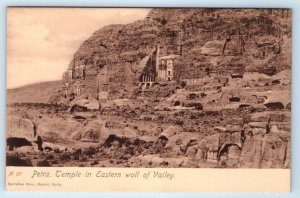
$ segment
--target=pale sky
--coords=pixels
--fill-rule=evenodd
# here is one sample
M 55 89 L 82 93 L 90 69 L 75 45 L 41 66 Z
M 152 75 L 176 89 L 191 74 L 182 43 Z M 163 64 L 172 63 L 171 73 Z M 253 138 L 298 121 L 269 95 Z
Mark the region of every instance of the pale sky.
M 81 43 L 93 34 L 97 30 L 104 26 L 111 24 L 127 24 L 144 18 L 150 10 L 148 9 L 129 9 L 121 8 L 117 9 L 99 8 L 8 8 L 7 15 L 7 88 L 13 88 L 38 82 L 58 80 L 62 78 L 62 75 L 71 60 L 73 55 L 78 49 Z

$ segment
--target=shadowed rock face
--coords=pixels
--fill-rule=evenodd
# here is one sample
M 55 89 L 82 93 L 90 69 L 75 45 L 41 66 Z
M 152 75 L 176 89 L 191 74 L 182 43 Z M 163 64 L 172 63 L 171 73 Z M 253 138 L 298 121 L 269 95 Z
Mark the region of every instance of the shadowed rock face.
M 24 138 L 12 137 L 8 137 L 6 141 L 7 146 L 9 151 L 13 151 L 16 148 L 18 148 L 26 146 L 33 146 L 31 142 Z
M 21 118 L 16 116 L 10 116 L 8 117 L 7 118 L 7 136 L 10 137 L 16 137 L 25 138 L 31 141 L 35 141 L 37 137 L 36 127 L 34 123 L 30 120 L 25 118 Z
M 286 127 L 288 118 L 285 118 L 289 115 L 284 112 L 263 112 L 261 113 L 257 113 L 252 116 L 249 123 L 246 123 L 239 131 L 232 133 L 228 133 L 224 127 L 224 132 L 220 132 L 214 135 L 204 138 L 198 145 L 198 158 L 204 160 L 212 161 L 216 163 L 222 163 L 230 167 L 236 167 L 253 168 L 257 167 L 264 168 L 290 168 L 290 130 Z
M 36 148 L 41 151 L 43 150 L 43 146 L 42 148 L 43 142 L 42 137 L 37 134 L 37 128 L 34 122 L 29 119 L 15 116 L 8 116 L 7 119 L 7 146 L 9 151 L 13 151 L 16 148 L 27 147 L 25 146 L 33 147 L 30 149 Z
M 255 135 L 253 138 L 247 137 L 244 145 L 242 151 L 240 159 L 241 167 L 247 167 L 252 168 L 256 167 L 267 168 L 288 168 L 290 162 L 285 157 L 291 153 L 287 153 L 287 149 L 290 143 L 286 140 L 281 139 L 284 137 L 275 134 Z

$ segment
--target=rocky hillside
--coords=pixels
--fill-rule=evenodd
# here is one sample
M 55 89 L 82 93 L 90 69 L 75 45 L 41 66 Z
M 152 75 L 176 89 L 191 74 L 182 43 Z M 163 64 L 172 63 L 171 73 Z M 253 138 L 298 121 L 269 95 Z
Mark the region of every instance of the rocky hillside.
M 49 97 L 54 94 L 58 92 L 56 91 L 61 88 L 62 84 L 62 81 L 52 81 L 50 82 L 45 82 L 28 85 L 21 87 L 13 89 L 8 89 L 7 92 L 7 104 L 18 103 L 25 103 L 29 102 L 34 103 L 46 103 L 49 101 Z
M 175 75 L 176 79 L 196 78 L 201 77 L 213 72 L 222 74 L 241 73 L 246 71 L 263 73 L 273 75 L 285 69 L 290 69 L 291 23 L 291 11 L 286 9 L 173 9 L 153 9 L 144 20 L 140 20 L 126 25 L 109 25 L 98 30 L 80 46 L 69 66 L 69 71 L 79 65 L 84 65 L 86 78 L 84 83 L 88 92 L 93 95 L 97 92 L 97 76 L 104 68 L 108 70 L 109 81 L 111 85 L 115 84 L 117 98 L 128 97 L 132 94 L 133 87 L 137 85 L 141 74 L 145 66 L 143 59 L 150 55 L 156 47 L 160 46 L 160 55 L 181 54 L 179 60 L 175 66 Z M 64 78 L 65 82 L 71 82 L 66 71 Z

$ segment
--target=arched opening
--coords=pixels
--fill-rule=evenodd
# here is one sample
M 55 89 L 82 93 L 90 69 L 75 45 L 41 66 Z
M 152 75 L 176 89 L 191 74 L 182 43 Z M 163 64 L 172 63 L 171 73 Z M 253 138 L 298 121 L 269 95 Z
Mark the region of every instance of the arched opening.
M 273 80 L 272 83 L 272 85 L 275 85 L 280 84 L 280 80 Z
M 271 103 L 266 103 L 265 106 L 269 109 L 273 110 L 284 109 L 285 108 L 283 104 L 280 102 L 269 102 Z
M 146 83 L 141 83 L 140 86 L 142 90 L 144 90 L 146 86 Z
M 139 78 L 139 82 L 144 82 L 144 75 L 140 75 Z
M 240 102 L 240 98 L 238 97 L 232 97 L 228 99 L 230 100 L 228 101 L 233 102 Z
M 233 147 L 231 146 L 238 148 L 236 149 L 241 150 L 241 148 L 236 144 L 224 144 L 220 146 L 218 151 L 217 158 L 219 160 L 221 156 L 226 155 L 227 155 L 230 148 L 231 147 Z
M 166 136 L 162 135 L 158 138 L 161 140 L 168 141 L 168 138 Z
M 168 81 L 171 81 L 171 77 L 168 77 Z
M 75 112 L 87 112 L 88 111 L 87 107 L 81 106 L 74 104 L 70 109 L 69 111 L 72 113 Z
M 75 93 L 71 93 L 70 96 L 70 100 L 68 101 L 73 101 L 71 100 L 75 99 Z
M 168 138 L 165 136 L 160 136 L 157 141 L 156 144 L 158 147 L 165 147 L 168 141 Z
M 181 104 L 181 102 L 177 100 L 177 101 L 174 102 L 174 106 L 180 106 Z
M 150 83 L 147 83 L 146 85 L 146 89 L 148 89 L 150 87 Z

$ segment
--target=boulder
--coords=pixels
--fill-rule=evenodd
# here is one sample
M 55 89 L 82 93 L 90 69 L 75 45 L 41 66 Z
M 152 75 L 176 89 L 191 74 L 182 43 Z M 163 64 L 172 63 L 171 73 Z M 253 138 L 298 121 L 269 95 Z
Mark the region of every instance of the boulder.
M 157 159 L 157 156 L 153 155 L 146 155 L 140 158 L 140 163 L 143 165 L 148 166 L 152 164 L 152 160 L 155 156 Z
M 166 129 L 161 133 L 160 132 L 159 137 L 160 139 L 164 139 L 168 140 L 173 136 L 176 134 L 178 134 L 181 130 L 182 132 L 182 128 L 177 126 L 172 126 Z
M 186 156 L 193 157 L 195 157 L 198 151 L 198 145 L 196 145 L 188 147 L 186 152 Z
M 19 153 L 26 153 L 30 152 L 37 151 L 33 146 L 21 146 L 23 147 L 16 148 L 16 151 Z
M 104 124 L 104 122 L 100 120 L 95 120 L 89 123 L 85 126 L 77 131 L 73 133 L 72 132 L 71 139 L 80 141 L 84 141 L 91 142 L 100 141 L 101 131 L 101 129 Z
M 23 118 L 15 116 L 8 116 L 7 119 L 7 137 L 15 137 L 24 138 L 30 141 L 36 141 L 37 139 L 37 134 L 36 125 L 30 120 L 26 118 Z
M 101 129 L 100 139 L 103 140 L 105 140 L 110 136 L 112 135 L 120 138 L 126 137 L 124 138 L 136 138 L 137 136 L 137 131 L 130 127 L 120 128 L 108 128 L 104 126 Z
M 163 158 L 157 157 L 153 157 L 151 161 L 151 165 L 154 167 L 157 167 L 161 165 L 165 162 Z
M 200 138 L 199 134 L 190 132 L 180 132 L 171 137 L 167 140 L 164 148 L 169 150 L 169 156 L 175 157 L 176 156 L 181 155 L 185 155 L 189 148 L 198 145 L 198 142 Z
M 182 162 L 180 165 L 180 167 L 185 167 L 189 168 L 198 167 L 199 163 L 198 161 L 193 158 L 195 157 L 182 157 L 180 158 Z
M 200 141 L 198 147 L 201 150 L 206 150 L 210 152 L 217 152 L 219 148 L 220 144 L 220 134 L 214 134 L 216 135 L 212 135 L 205 138 Z
M 130 160 L 131 162 L 136 164 L 140 164 L 143 157 L 144 156 L 140 155 L 135 157 L 130 158 Z
M 114 122 L 106 122 L 102 120 L 94 120 L 86 125 L 86 126 L 73 133 L 71 137 L 72 139 L 77 140 L 90 142 L 105 141 L 109 138 L 108 137 L 112 135 L 121 138 L 125 137 L 126 138 L 133 138 L 137 137 L 137 131 L 129 126 L 128 126 L 121 124 L 111 124 Z M 117 127 L 112 127 L 112 126 L 116 126 Z
M 81 96 L 73 100 L 69 105 L 69 110 L 70 112 L 83 111 L 95 110 L 99 110 L 100 106 L 99 101 L 94 98 L 93 97 L 84 95 L 85 96 Z

